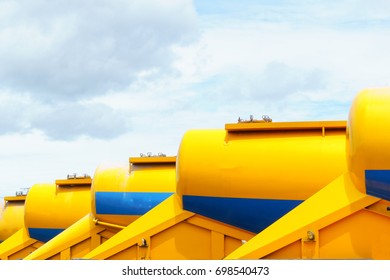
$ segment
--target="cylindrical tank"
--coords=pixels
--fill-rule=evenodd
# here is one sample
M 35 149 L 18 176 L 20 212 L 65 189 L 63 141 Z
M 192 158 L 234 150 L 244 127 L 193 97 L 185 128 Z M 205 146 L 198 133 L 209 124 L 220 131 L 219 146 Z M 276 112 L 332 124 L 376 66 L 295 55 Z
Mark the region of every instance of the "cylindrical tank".
M 98 221 L 122 226 L 126 226 L 164 200 L 174 193 L 176 186 L 176 174 L 175 169 L 176 157 L 156 156 L 147 156 L 143 157 L 133 157 L 129 159 L 130 167 L 126 166 L 107 167 L 102 165 L 95 171 L 92 187 L 92 213 Z
M 247 123 L 227 124 L 224 130 L 193 130 L 186 133 L 183 138 L 179 149 L 177 165 L 177 193 L 181 195 L 184 209 L 254 232 L 260 231 L 292 209 L 321 188 L 346 171 L 345 141 L 346 129 L 346 122 L 341 121 L 310 122 L 260 123 L 253 122 Z
M 15 196 L 10 196 L 4 197 L 4 204 L 0 204 L 0 243 L 6 239 L 23 227 L 24 223 L 24 211 L 26 195 L 17 195 Z
M 354 100 L 350 110 L 348 126 L 347 145 L 348 163 L 352 178 L 357 188 L 361 191 L 374 196 L 388 200 L 390 200 L 390 103 L 390 88 L 383 88 L 379 89 L 368 89 L 360 92 Z
M 37 184 L 31 187 L 26 198 L 25 211 L 25 225 L 28 230 L 30 237 L 43 242 L 46 242 L 80 219 L 91 211 L 90 194 L 91 178 L 77 178 L 75 177 L 64 180 L 56 180 L 56 184 Z

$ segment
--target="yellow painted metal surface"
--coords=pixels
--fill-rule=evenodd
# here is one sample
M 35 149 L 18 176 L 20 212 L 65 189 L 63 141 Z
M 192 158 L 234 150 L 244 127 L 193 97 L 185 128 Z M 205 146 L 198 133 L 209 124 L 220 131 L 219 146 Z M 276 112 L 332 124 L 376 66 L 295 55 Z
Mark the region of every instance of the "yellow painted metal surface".
M 152 208 L 154 204 L 144 205 L 154 199 L 154 195 L 163 194 L 167 197 L 175 191 L 176 185 L 176 157 L 162 157 L 133 157 L 129 159 L 129 166 L 99 166 L 95 171 L 92 189 L 92 210 L 93 215 L 98 221 L 115 224 L 122 226 L 126 226 L 133 221 L 146 212 L 148 207 Z M 163 200 L 164 196 L 156 198 L 155 204 L 160 201 L 158 199 Z M 136 203 L 146 207 L 137 209 Z
M 226 124 L 226 130 L 197 130 L 189 131 L 184 135 L 179 149 L 178 172 L 178 193 L 185 195 L 214 196 L 227 197 L 305 199 L 346 171 L 345 146 L 346 122 L 298 122 L 296 123 L 253 123 Z
M 26 198 L 26 195 L 18 195 L 14 196 L 8 196 L 4 197 L 4 201 L 7 202 L 15 202 L 20 201 L 24 202 Z
M 151 164 L 156 165 L 156 166 L 160 164 L 175 165 L 176 163 L 176 157 L 174 156 L 144 156 L 140 157 L 133 157 L 129 158 L 129 160 L 130 166 L 138 164 Z
M 175 191 L 175 169 L 176 157 L 156 156 L 151 157 L 133 157 L 129 159 L 129 166 L 102 166 L 98 167 L 94 175 L 91 195 L 93 211 L 59 234 L 33 253 L 26 257 L 26 259 L 69 259 L 80 258 L 105 242 L 143 214 L 145 213 L 138 211 L 147 211 L 152 208 L 152 203 L 160 203 L 159 199 L 163 199 L 170 196 Z M 133 211 L 133 215 L 126 214 Z
M 183 210 L 180 204 L 180 199 L 176 194 L 172 196 L 135 221 L 84 257 L 87 259 L 201 259 L 221 259 L 230 252 L 241 245 L 243 240 L 247 240 L 251 238 L 253 234 L 194 214 L 188 211 Z
M 44 243 L 39 241 L 38 241 L 30 237 L 28 231 L 25 227 L 24 226 L 0 244 L 0 260 L 10 260 L 21 259 L 37 249 Z
M 130 167 L 99 167 L 95 173 L 91 195 L 92 211 L 45 244 L 34 244 L 24 229 L 10 237 L 23 245 L 19 251 L 11 248 L 7 240 L 0 245 L 0 259 L 20 258 L 29 249 L 28 259 L 228 259 L 390 259 L 390 129 L 390 89 L 375 89 L 362 91 L 353 101 L 348 122 L 337 121 L 276 123 L 266 122 L 244 122 L 226 125 L 224 130 L 193 130 L 185 133 L 177 157 L 148 157 L 130 158 Z M 63 184 L 77 189 L 77 184 L 70 184 L 66 181 L 57 181 L 58 187 Z M 62 220 L 65 215 L 58 215 Z
M 177 193 L 145 214 L 88 254 L 83 258 L 102 259 L 222 259 L 255 235 L 250 231 L 186 209 L 183 196 L 210 197 L 294 200 L 305 199 L 324 185 L 346 171 L 345 150 L 346 122 L 311 122 L 309 123 L 275 123 L 270 130 L 266 123 L 245 123 L 226 126 L 226 130 L 211 130 L 189 131 L 184 137 L 178 154 Z M 297 176 L 297 171 L 308 173 L 307 176 Z
M 23 258 L 30 254 L 39 248 L 46 242 L 68 227 L 91 211 L 90 194 L 90 184 L 78 184 L 80 179 L 75 179 L 65 184 L 36 184 L 30 188 L 26 198 L 24 210 L 24 227 L 0 244 L 0 259 L 18 259 Z
M 78 258 L 82 257 L 92 249 L 100 245 L 102 240 L 100 234 L 105 231 L 104 227 L 98 226 L 94 223 L 92 215 L 88 214 L 80 219 L 57 236 L 46 243 L 37 250 L 32 253 L 25 258 L 26 260 L 33 259 L 39 260 L 48 259 L 65 259 Z
M 0 243 L 5 240 L 24 226 L 24 206 L 26 197 L 24 194 L 19 196 L 13 196 L 5 197 L 3 204 L 0 204 Z
M 390 116 L 389 112 L 390 100 L 390 88 L 385 88 L 381 89 L 370 89 L 360 92 L 356 97 L 351 107 L 349 115 L 347 145 L 348 162 L 350 166 L 350 172 L 355 184 L 361 191 L 365 191 L 365 170 L 376 169 L 390 169 L 390 149 L 388 145 L 390 137 L 390 131 L 388 128 L 390 124 Z
M 251 122 L 230 124 L 225 124 L 225 129 L 230 132 L 240 132 L 257 131 L 255 132 L 264 131 L 289 131 L 287 130 L 296 131 L 311 131 L 322 131 L 323 136 L 329 131 L 336 130 L 340 130 L 344 131 L 346 126 L 346 121 L 307 121 L 305 122 L 261 122 L 259 123 L 255 122 Z
M 196 130 L 188 131 L 184 136 L 179 148 L 177 168 L 178 175 L 177 186 L 177 193 L 181 196 L 184 209 L 215 220 L 256 233 L 261 231 L 346 171 L 347 167 L 345 152 L 346 121 L 324 121 L 322 122 L 260 123 L 249 123 L 227 124 L 224 130 Z
M 327 227 L 340 220 L 345 218 L 361 209 L 378 201 L 379 199 L 364 194 L 358 191 L 352 183 L 348 175 L 343 175 L 324 188 L 263 231 L 228 256 L 227 259 L 254 259 L 266 257 L 297 241 L 302 245 L 294 248 L 299 250 L 297 254 L 292 254 L 291 250 L 277 254 L 277 258 L 287 258 L 286 256 L 290 255 L 301 258 L 320 258 L 321 251 L 319 246 L 322 236 L 319 230 Z M 308 239 L 308 232 L 314 233 L 314 240 Z M 336 252 L 342 250 L 339 247 Z M 348 258 L 354 258 L 351 254 Z M 332 258 L 337 257 L 334 254 Z M 358 223 L 356 226 L 361 227 Z
M 390 259 L 390 200 L 390 133 L 387 128 L 390 124 L 389 110 L 390 106 L 390 89 L 374 89 L 363 91 L 356 97 L 350 111 L 346 146 L 348 165 L 348 171 L 294 209 L 239 248 L 226 257 L 226 259 L 288 258 L 319 259 Z
M 68 187 L 81 186 L 90 187 L 92 183 L 92 178 L 91 178 L 88 176 L 82 176 L 84 177 L 79 177 L 63 179 L 59 179 L 55 181 L 55 184 L 60 187 Z
M 71 225 L 78 220 L 91 211 L 90 196 L 90 185 L 88 186 L 62 187 L 55 184 L 36 184 L 30 188 L 26 201 L 25 208 L 25 224 L 28 229 L 36 228 L 39 229 L 64 229 Z

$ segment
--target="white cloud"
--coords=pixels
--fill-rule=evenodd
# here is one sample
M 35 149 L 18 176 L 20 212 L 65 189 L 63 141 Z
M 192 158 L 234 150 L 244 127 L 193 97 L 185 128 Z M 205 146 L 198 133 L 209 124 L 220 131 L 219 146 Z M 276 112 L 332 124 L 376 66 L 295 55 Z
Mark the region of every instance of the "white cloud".
M 188 71 L 188 75 L 196 75 L 197 79 L 207 86 L 207 81 L 215 81 L 217 76 L 219 91 L 234 86 L 236 96 L 246 88 L 254 88 L 256 84 L 259 90 L 264 89 L 273 91 L 279 88 L 286 97 L 298 90 L 302 91 L 303 83 L 307 96 L 313 99 L 317 99 L 319 89 L 323 97 L 344 102 L 351 99 L 361 87 L 384 86 L 389 83 L 385 71 L 390 59 L 386 54 L 390 43 L 389 37 L 383 35 L 386 30 L 348 30 L 309 26 L 305 28 L 296 28 L 282 24 L 263 24 L 259 22 L 248 22 L 244 21 L 240 27 L 232 26 L 215 27 L 206 29 L 200 41 L 197 45 L 179 49 L 184 61 L 179 66 L 185 69 L 198 69 L 193 71 Z M 284 67 L 270 68 L 276 62 Z M 188 60 L 194 53 L 198 54 L 192 60 Z M 228 84 L 225 88 L 222 83 Z M 281 88 L 284 83 L 285 88 Z M 325 90 L 328 94 L 324 95 Z
M 173 58 L 172 46 L 189 42 L 195 34 L 196 18 L 190 2 L 169 1 L 162 3 L 158 1 L 101 1 L 97 3 L 90 1 L 80 3 L 79 1 L 34 1 L 13 6 L 5 16 L 9 21 L 0 25 L 0 64 L 7 66 L 0 69 L 1 87 L 15 91 L 26 91 L 36 98 L 50 101 L 73 100 L 103 94 L 110 90 L 123 89 L 130 84 L 139 72 L 155 69 L 162 73 L 171 71 L 171 62 Z
M 91 172 L 104 160 L 127 162 L 128 156 L 149 152 L 175 155 L 185 130 L 194 128 L 223 128 L 224 124 L 254 114 L 257 118 L 266 113 L 275 121 L 322 119 L 346 119 L 352 98 L 361 88 L 389 86 L 387 69 L 390 62 L 387 52 L 390 47 L 388 5 L 386 1 L 329 1 L 325 2 L 281 1 L 194 1 L 149 1 L 142 1 L 93 1 L 68 1 L 0 2 L 0 140 L 3 144 L 0 150 L 0 167 L 4 171 L 1 180 L 11 189 L 40 181 L 53 180 L 72 172 Z
M 66 102 L 45 104 L 40 101 L 32 100 L 29 95 L 14 95 L 4 92 L 0 96 L 0 135 L 13 134 L 17 133 L 24 135 L 31 133 L 36 130 L 45 134 L 49 139 L 60 140 L 74 140 L 83 136 L 101 139 L 110 139 L 126 133 L 131 129 L 131 124 L 127 115 L 121 112 L 115 111 L 110 107 L 102 103 L 86 104 L 78 102 Z
M 172 65 L 174 58 L 173 46 L 189 44 L 197 36 L 196 25 L 196 16 L 191 1 L 168 1 L 164 2 L 150 0 L 146 1 L 82 1 L 67 1 L 1 2 L 0 44 L 0 91 L 8 93 L 7 102 L 3 104 L 0 134 L 11 133 L 24 133 L 37 129 L 54 139 L 75 139 L 83 135 L 98 138 L 109 138 L 118 136 L 129 130 L 129 115 L 116 111 L 104 104 L 94 102 L 92 106 L 88 105 L 91 98 L 125 90 L 141 77 L 152 80 L 164 76 L 175 75 Z M 127 91 L 128 108 L 137 102 L 137 96 L 132 97 L 133 92 Z
M 50 138 L 58 140 L 73 140 L 78 137 L 83 136 L 87 136 L 91 138 L 106 139 L 112 138 L 125 133 L 131 129 L 128 119 L 119 112 L 115 112 L 109 107 L 103 104 L 95 104 L 92 106 L 88 106 L 75 103 L 62 103 L 55 106 L 36 108 L 29 118 L 30 124 L 32 128 L 44 131 L 46 135 Z

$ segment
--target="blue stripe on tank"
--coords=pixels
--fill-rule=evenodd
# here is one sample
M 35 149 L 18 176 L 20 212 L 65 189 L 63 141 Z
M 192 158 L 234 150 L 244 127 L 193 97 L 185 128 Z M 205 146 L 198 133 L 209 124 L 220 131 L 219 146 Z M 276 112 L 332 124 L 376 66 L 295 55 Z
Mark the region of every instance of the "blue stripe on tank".
M 246 230 L 256 233 L 260 232 L 267 227 L 297 206 L 303 201 L 301 200 L 260 199 L 252 198 L 232 198 L 197 196 L 183 195 L 183 208 L 190 211 Z
M 142 215 L 144 214 L 167 198 L 173 194 L 172 192 L 96 192 L 95 194 L 96 214 L 126 215 Z
M 389 200 L 390 200 L 390 170 L 366 170 L 365 173 L 365 178 L 366 190 L 367 194 L 384 199 Z
M 49 228 L 28 228 L 28 231 L 31 238 L 38 240 L 45 243 L 47 242 L 62 232 L 65 229 Z

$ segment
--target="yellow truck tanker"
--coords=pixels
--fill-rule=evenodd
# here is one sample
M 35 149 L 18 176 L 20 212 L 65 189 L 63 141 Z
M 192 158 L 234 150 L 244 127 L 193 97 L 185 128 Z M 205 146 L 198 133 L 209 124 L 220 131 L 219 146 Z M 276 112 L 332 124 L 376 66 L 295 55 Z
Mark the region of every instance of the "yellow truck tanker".
M 23 228 L 0 244 L 0 258 L 49 259 L 142 259 L 146 260 L 181 259 L 197 260 L 206 259 L 390 259 L 390 129 L 390 89 L 373 89 L 361 91 L 353 101 L 347 121 L 274 122 L 266 117 L 225 125 L 224 129 L 189 130 L 183 137 L 176 157 L 156 156 L 131 157 L 128 166 L 99 166 L 90 182 L 91 190 L 71 201 L 86 207 L 76 215 L 71 215 L 71 206 L 52 201 L 63 189 L 75 194 L 80 187 L 66 180 L 66 187 L 59 182 L 42 192 L 31 189 L 26 199 Z M 11 254 L 9 248 L 18 245 L 16 234 L 40 242 L 33 248 L 25 245 Z
M 101 259 L 222 259 L 291 210 L 346 171 L 347 167 L 345 156 L 345 140 L 346 122 L 271 123 L 266 122 L 230 124 L 223 129 L 215 130 L 195 130 L 187 132 L 184 136 L 178 152 L 176 165 L 176 190 L 174 194 L 88 254 L 82 258 Z M 307 176 L 296 176 L 303 173 Z
M 176 158 L 159 155 L 155 156 L 131 157 L 128 166 L 99 166 L 96 170 L 92 184 L 91 197 L 88 201 L 91 205 L 91 211 L 85 216 L 34 252 L 26 257 L 26 259 L 70 259 L 81 258 L 114 236 L 140 217 L 173 194 L 176 186 L 176 174 L 175 170 Z
M 357 96 L 352 105 L 349 116 L 346 139 L 346 157 L 348 164 L 348 170 L 277 221 L 262 231 L 244 245 L 228 255 L 226 259 L 256 259 L 260 258 L 299 259 L 390 259 L 390 128 L 390 89 L 364 90 Z
M 89 177 L 82 177 L 80 178 L 71 176 L 63 180 L 57 180 L 54 184 L 50 183 L 44 184 L 35 184 L 29 190 L 25 198 L 24 213 L 23 212 L 24 224 L 20 229 L 3 241 L 0 245 L 0 259 L 4 260 L 9 259 L 22 259 L 33 252 L 45 243 L 57 235 L 76 221 L 90 212 L 91 207 L 90 200 L 90 188 L 92 179 Z
M 12 235 L 24 226 L 24 209 L 26 196 L 23 192 L 19 192 L 14 196 L 10 196 L 4 197 L 4 202 L 0 206 L 0 243 L 2 242 Z

